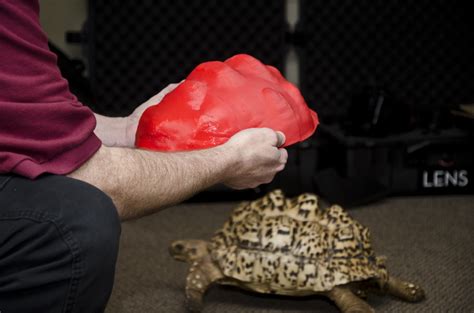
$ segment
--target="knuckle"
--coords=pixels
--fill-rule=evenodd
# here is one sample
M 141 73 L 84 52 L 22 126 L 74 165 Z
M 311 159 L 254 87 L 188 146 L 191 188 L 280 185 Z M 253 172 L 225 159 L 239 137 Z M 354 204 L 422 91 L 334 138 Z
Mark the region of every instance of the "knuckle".
M 255 183 L 253 184 L 252 184 L 248 187 L 251 188 L 256 188 L 262 183 Z
M 260 132 L 263 136 L 271 138 L 278 138 L 275 136 L 277 136 L 275 132 L 271 129 L 267 127 L 265 127 L 260 129 Z
M 272 160 L 277 161 L 279 161 L 281 159 L 282 155 L 281 155 L 280 151 L 276 150 L 275 151 L 273 154 Z

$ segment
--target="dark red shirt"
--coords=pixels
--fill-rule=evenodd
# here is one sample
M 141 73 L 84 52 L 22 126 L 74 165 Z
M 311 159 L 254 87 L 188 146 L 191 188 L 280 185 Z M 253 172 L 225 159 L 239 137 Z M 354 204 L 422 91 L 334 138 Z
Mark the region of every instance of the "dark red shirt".
M 39 18 L 39 0 L 0 0 L 0 173 L 13 173 L 31 178 L 34 178 L 43 173 L 66 174 L 77 168 L 93 155 L 102 144 L 93 132 L 96 121 L 90 109 L 84 106 L 70 93 L 67 82 L 61 75 L 57 67 L 56 56 L 49 51 L 47 38 L 40 25 Z

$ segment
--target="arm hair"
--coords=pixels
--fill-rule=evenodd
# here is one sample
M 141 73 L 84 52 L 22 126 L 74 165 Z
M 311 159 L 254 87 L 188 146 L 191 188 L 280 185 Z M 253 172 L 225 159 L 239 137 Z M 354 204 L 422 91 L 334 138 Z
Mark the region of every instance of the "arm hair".
M 167 207 L 178 203 L 190 197 L 200 191 L 225 180 L 234 163 L 224 146 L 217 147 L 210 149 L 187 152 L 164 153 L 135 149 L 110 147 L 102 146 L 95 155 L 78 169 L 68 176 L 84 181 L 100 189 L 110 196 L 116 206 L 122 220 L 135 218 L 153 213 Z

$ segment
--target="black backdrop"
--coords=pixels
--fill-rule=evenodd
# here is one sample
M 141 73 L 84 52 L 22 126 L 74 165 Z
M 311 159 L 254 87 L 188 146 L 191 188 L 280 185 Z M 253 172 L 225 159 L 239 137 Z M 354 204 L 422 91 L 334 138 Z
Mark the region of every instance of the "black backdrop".
M 289 34 L 285 16 L 286 1 L 282 0 L 145 0 L 141 1 L 127 0 L 118 1 L 92 0 L 89 2 L 88 37 L 89 71 L 99 113 L 123 116 L 169 83 L 181 81 L 198 63 L 209 60 L 222 60 L 237 53 L 248 53 L 283 70 L 287 47 L 296 41 L 301 61 L 301 88 L 308 103 L 315 108 L 323 119 L 339 118 L 345 114 L 353 94 L 368 85 L 377 85 L 392 93 L 402 102 L 424 109 L 474 102 L 474 31 L 473 6 L 469 0 L 301 0 L 300 19 L 296 34 Z
M 301 18 L 298 30 L 301 37 L 301 79 L 303 92 L 307 99 L 317 110 L 322 117 L 337 119 L 345 115 L 355 93 L 367 86 L 376 86 L 382 88 L 403 103 L 424 110 L 474 102 L 474 11 L 472 1 L 463 0 L 302 0 Z
M 91 0 L 89 4 L 88 35 L 88 44 L 90 76 L 98 113 L 110 115 L 125 115 L 131 112 L 134 108 L 170 83 L 179 82 L 199 63 L 211 60 L 222 60 L 239 53 L 247 53 L 253 55 L 266 63 L 282 68 L 286 49 L 285 38 L 287 30 L 285 19 L 285 1 L 281 0 L 143 0 L 123 0 L 119 1 Z

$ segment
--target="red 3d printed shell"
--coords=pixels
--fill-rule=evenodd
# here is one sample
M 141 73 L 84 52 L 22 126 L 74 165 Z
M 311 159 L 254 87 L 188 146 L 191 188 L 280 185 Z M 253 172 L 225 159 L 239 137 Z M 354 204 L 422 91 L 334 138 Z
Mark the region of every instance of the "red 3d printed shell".
M 284 132 L 286 138 L 285 147 L 303 140 L 313 134 L 318 124 L 317 114 L 309 109 L 298 89 L 284 78 L 276 68 L 265 65 L 249 55 L 240 54 L 221 62 L 216 61 L 203 63 L 196 67 L 184 81 L 158 104 L 148 108 L 140 119 L 136 135 L 136 146 L 152 150 L 171 151 L 182 151 L 208 148 L 225 143 L 231 136 L 243 129 L 258 127 L 266 127 Z

